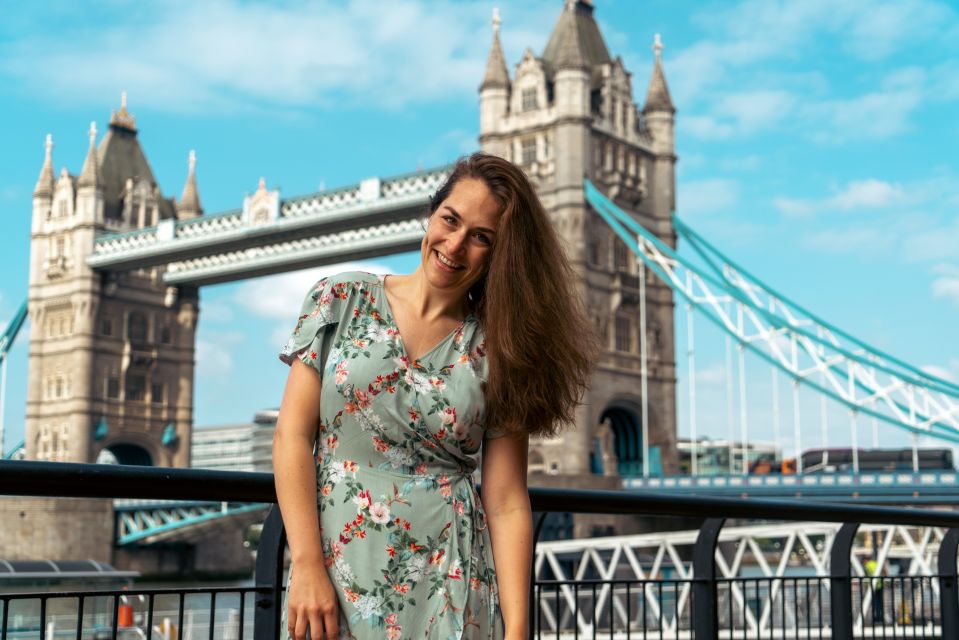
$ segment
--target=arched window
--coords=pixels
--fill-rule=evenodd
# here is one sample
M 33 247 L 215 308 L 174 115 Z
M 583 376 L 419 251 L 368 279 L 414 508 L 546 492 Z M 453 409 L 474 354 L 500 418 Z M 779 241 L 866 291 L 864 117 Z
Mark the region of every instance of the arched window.
M 134 311 L 129 314 L 127 328 L 127 340 L 134 343 L 145 343 L 147 334 L 147 322 L 146 317 L 142 313 Z

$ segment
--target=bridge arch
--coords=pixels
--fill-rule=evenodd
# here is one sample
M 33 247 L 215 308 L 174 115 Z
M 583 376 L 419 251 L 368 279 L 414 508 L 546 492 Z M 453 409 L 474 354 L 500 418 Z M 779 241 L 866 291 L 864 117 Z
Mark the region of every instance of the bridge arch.
M 96 462 L 102 464 L 115 464 L 139 466 L 154 466 L 154 458 L 149 449 L 138 444 L 129 442 L 122 442 L 118 441 L 105 446 L 101 450 L 96 459 Z
M 630 400 L 620 399 L 614 399 L 608 403 L 600 414 L 599 422 L 608 424 L 612 437 L 612 453 L 616 455 L 618 473 L 622 476 L 626 477 L 642 475 L 644 461 L 643 454 L 641 409 L 638 403 Z

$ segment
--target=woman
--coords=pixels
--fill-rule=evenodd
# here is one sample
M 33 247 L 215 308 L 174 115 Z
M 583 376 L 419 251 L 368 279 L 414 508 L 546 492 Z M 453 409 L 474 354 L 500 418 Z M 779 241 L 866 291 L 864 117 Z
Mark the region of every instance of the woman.
M 527 637 L 532 531 L 526 479 L 528 436 L 554 434 L 561 423 L 570 423 L 588 375 L 594 341 L 574 287 L 575 279 L 549 220 L 522 170 L 499 157 L 478 153 L 459 161 L 432 201 L 418 269 L 413 274 L 390 277 L 351 272 L 320 280 L 307 295 L 296 327 L 280 358 L 291 365 L 278 420 L 273 449 L 277 493 L 293 561 L 284 610 L 285 624 L 292 638 L 362 638 L 489 638 L 519 640 Z M 479 500 L 471 478 L 482 454 L 483 500 Z

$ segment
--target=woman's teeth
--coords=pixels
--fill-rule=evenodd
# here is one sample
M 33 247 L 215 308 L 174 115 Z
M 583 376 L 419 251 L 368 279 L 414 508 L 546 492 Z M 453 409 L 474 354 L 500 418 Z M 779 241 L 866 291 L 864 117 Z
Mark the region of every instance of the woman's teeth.
M 440 253 L 437 250 L 436 254 L 440 262 L 445 265 L 451 268 L 456 269 L 460 268 L 460 265 L 451 261 L 446 258 Z

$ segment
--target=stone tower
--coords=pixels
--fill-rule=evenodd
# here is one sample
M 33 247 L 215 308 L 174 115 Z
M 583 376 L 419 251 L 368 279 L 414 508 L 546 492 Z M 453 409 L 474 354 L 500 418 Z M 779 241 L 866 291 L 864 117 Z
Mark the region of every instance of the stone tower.
M 139 143 L 134 117 L 127 111 L 125 94 L 119 110 L 114 111 L 106 134 L 97 147 L 95 124 L 91 124 L 89 149 L 78 177 L 63 169 L 57 178 L 53 171 L 52 140 L 47 138 L 46 155 L 33 196 L 29 290 L 29 313 L 31 320 L 26 426 L 26 459 L 79 462 L 116 459 L 120 463 L 188 467 L 192 424 L 194 348 L 198 303 L 197 290 L 168 288 L 162 282 L 162 268 L 152 268 L 114 275 L 95 272 L 86 265 L 85 257 L 92 254 L 96 233 L 119 232 L 151 226 L 166 218 L 192 218 L 202 213 L 195 178 L 195 159 L 191 151 L 188 176 L 181 203 L 163 197 Z
M 611 57 L 595 19 L 593 5 L 585 0 L 567 0 L 542 55 L 527 49 L 510 78 L 499 36 L 500 18 L 494 10 L 493 41 L 480 91 L 480 143 L 483 149 L 521 164 L 531 178 L 566 247 L 579 279 L 587 308 L 605 345 L 575 429 L 554 440 L 531 443 L 530 471 L 582 479 L 586 476 L 642 475 L 643 414 L 640 305 L 641 275 L 635 257 L 584 200 L 584 176 L 671 247 L 677 242 L 671 219 L 675 206 L 674 109 L 663 72 L 659 37 L 654 43 L 655 61 L 645 104 L 640 111 L 632 96 L 632 77 L 620 57 Z M 651 471 L 673 471 L 676 464 L 676 383 L 673 318 L 674 302 L 671 290 L 646 268 L 645 279 L 648 423 Z

